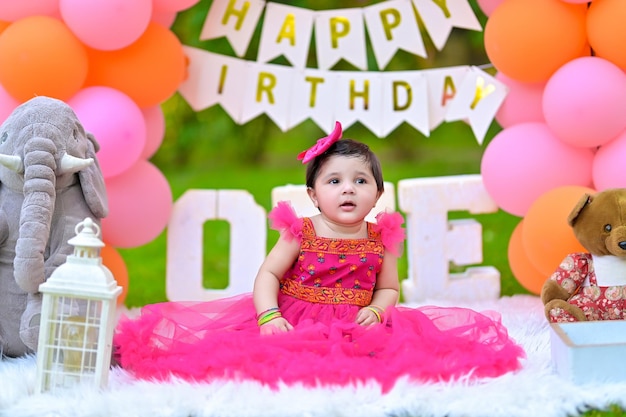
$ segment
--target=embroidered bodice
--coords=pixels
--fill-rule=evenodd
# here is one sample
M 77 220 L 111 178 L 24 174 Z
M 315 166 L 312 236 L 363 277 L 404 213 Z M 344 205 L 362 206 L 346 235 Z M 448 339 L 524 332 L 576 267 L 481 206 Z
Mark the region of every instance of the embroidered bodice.
M 302 224 L 302 235 L 300 255 L 292 267 L 287 272 L 281 282 L 281 290 L 285 293 L 308 301 L 329 304 L 340 304 L 344 303 L 364 306 L 369 304 L 376 281 L 376 277 L 381 267 L 385 249 L 380 238 L 380 233 L 376 231 L 373 224 L 367 223 L 368 237 L 359 239 L 336 239 L 317 236 L 310 218 L 304 218 Z

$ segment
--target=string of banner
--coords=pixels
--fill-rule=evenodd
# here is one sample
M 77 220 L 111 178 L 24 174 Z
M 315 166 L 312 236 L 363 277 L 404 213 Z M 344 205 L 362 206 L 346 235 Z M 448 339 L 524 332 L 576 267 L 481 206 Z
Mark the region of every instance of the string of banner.
M 367 71 L 365 27 L 379 68 L 385 68 L 399 49 L 423 57 L 427 56 L 415 13 L 419 14 L 434 45 L 439 51 L 444 47 L 453 28 L 483 31 L 467 0 L 389 0 L 366 7 L 317 11 L 260 0 L 213 0 L 200 35 L 201 41 L 226 37 L 238 57 L 227 56 L 188 46 L 184 47 L 189 63 L 187 80 L 179 86 L 179 91 L 195 112 L 219 104 L 237 124 L 243 124 L 264 113 L 283 131 L 287 131 L 310 118 L 326 133 L 331 132 L 335 120 L 341 120 L 345 129 L 358 121 L 380 138 L 385 137 L 405 121 L 426 136 L 441 123 L 462 120 L 469 124 L 478 143 L 482 144 L 484 137 L 508 91 L 508 87 L 477 66 L 460 66 L 410 71 Z M 264 18 L 256 61 L 242 60 L 264 10 Z M 315 35 L 316 53 L 318 68 L 305 68 L 313 31 Z M 329 70 L 342 59 L 355 66 L 360 71 L 335 71 Z M 267 63 L 282 55 L 292 66 Z

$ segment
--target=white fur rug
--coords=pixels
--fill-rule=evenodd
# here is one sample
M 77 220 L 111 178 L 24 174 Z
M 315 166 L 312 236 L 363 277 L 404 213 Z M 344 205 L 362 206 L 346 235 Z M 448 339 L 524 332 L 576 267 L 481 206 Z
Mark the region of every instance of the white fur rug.
M 35 378 L 35 361 L 33 357 L 0 361 L 0 415 L 15 417 L 144 416 L 148 417 L 257 416 L 261 417 L 298 416 L 350 416 L 371 417 L 386 416 L 508 417 L 523 416 L 575 416 L 591 408 L 606 408 L 613 403 L 626 408 L 626 375 L 623 383 L 576 385 L 556 374 L 551 363 L 549 326 L 543 316 L 541 303 L 536 296 L 516 295 L 488 303 L 465 305 L 478 310 L 495 310 L 500 312 L 511 336 L 525 348 L 527 355 L 522 371 L 493 379 L 476 382 L 459 381 L 451 383 L 417 384 L 402 380 L 387 394 L 381 394 L 379 387 L 373 384 L 355 387 L 307 389 L 300 387 L 283 387 L 276 392 L 255 383 L 238 383 L 218 381 L 205 384 L 193 384 L 181 381 L 158 383 L 135 380 L 121 369 L 114 369 L 110 375 L 108 389 L 99 392 L 81 386 L 61 395 L 33 394 Z

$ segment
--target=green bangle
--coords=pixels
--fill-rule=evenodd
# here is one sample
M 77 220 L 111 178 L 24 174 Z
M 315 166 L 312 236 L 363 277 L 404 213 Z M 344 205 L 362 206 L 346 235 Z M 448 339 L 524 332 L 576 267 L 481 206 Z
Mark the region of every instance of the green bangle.
M 259 327 L 277 318 L 282 317 L 281 311 L 277 310 L 273 310 L 275 311 L 270 311 L 264 314 L 260 317 L 259 317 L 257 322 Z
M 266 314 L 274 311 L 278 311 L 279 309 L 279 307 L 273 307 L 268 309 L 267 309 L 263 311 L 257 315 L 257 320 L 264 316 Z

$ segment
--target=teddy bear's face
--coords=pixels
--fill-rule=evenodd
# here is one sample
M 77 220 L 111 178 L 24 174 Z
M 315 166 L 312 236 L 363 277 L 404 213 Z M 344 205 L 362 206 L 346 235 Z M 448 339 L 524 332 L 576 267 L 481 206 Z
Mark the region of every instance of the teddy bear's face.
M 584 247 L 593 255 L 612 255 L 626 258 L 626 189 L 608 189 L 589 197 L 586 203 L 577 206 L 578 212 L 569 216 L 575 236 Z

